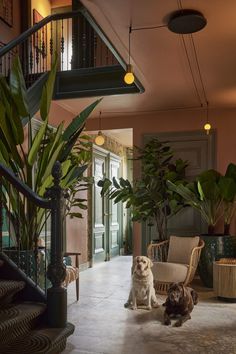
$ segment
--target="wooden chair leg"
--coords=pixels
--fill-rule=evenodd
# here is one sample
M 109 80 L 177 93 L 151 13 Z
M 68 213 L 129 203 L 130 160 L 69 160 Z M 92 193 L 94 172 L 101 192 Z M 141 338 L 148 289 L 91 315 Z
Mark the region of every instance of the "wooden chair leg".
M 79 300 L 79 278 L 77 278 L 76 281 L 76 298 L 78 302 Z

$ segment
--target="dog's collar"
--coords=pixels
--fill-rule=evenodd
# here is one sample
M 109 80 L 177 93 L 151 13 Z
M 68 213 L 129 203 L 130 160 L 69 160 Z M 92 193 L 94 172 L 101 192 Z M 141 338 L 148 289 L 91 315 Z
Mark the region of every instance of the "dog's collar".
M 134 273 L 135 277 L 141 280 L 145 279 L 143 278 L 147 278 L 151 275 L 150 274 L 149 272 L 147 275 L 140 275 L 135 272 Z

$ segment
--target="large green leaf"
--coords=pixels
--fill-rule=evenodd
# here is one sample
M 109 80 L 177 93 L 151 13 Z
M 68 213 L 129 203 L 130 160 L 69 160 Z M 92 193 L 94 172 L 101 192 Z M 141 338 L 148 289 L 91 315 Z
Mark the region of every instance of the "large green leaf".
M 61 162 L 65 161 L 68 157 L 71 151 L 75 145 L 84 127 L 84 125 L 66 142 L 62 150 L 60 155 L 59 160 Z
M 42 177 L 42 183 L 44 182 L 46 178 L 50 175 L 53 167 L 55 163 L 58 159 L 59 154 L 63 145 L 63 143 L 60 143 L 56 149 L 48 162 L 46 169 Z
M 78 116 L 76 116 L 65 130 L 63 134 L 63 140 L 66 141 L 70 140 L 77 131 L 85 122 L 87 118 L 94 109 L 102 99 L 103 98 L 101 98 L 97 100 L 84 109 Z
M 24 140 L 24 133 L 22 124 L 20 116 L 16 106 L 13 99 L 13 96 L 7 83 L 5 78 L 1 77 L 0 79 L 1 97 L 6 113 L 8 124 L 8 129 L 10 129 L 14 139 L 15 143 L 15 145 L 22 144 Z
M 219 186 L 221 194 L 224 200 L 228 202 L 233 202 L 236 196 L 236 183 L 232 178 L 222 176 L 219 181 Z
M 12 66 L 10 73 L 10 88 L 12 95 L 12 96 L 17 107 L 18 112 L 21 117 L 25 117 L 29 115 L 27 91 L 23 74 L 19 57 L 15 57 L 13 61 Z
M 56 53 L 55 58 L 52 67 L 47 80 L 44 86 L 43 85 L 43 90 L 41 99 L 40 108 L 40 112 L 42 120 L 44 121 L 47 119 L 49 112 L 52 98 L 53 94 L 55 80 L 57 69 L 57 55 Z
M 230 163 L 227 168 L 225 175 L 225 177 L 229 177 L 234 179 L 235 183 L 236 181 L 236 165 L 232 163 Z
M 28 158 L 28 162 L 30 166 L 33 166 L 34 162 L 36 161 L 37 157 L 41 144 L 43 138 L 48 124 L 47 118 L 41 126 L 39 130 L 35 136 L 31 147 L 29 153 Z
M 7 143 L 9 152 L 10 151 L 11 156 L 9 156 L 10 158 L 12 157 L 17 164 L 22 168 L 23 167 L 23 163 L 19 154 L 16 147 L 14 139 L 10 130 L 9 127 L 8 121 L 6 115 L 6 111 L 4 106 L 2 102 L 0 100 L 0 129 L 1 129 Z
M 1 139 L 0 140 L 0 151 L 2 155 L 2 157 L 6 163 L 6 165 L 8 165 L 9 159 L 9 154 L 6 148 L 6 147 Z M 0 118 L 1 120 L 1 116 Z
M 89 166 L 85 165 L 83 166 L 74 166 L 68 173 L 65 178 L 61 180 L 61 187 L 64 188 L 69 188 L 74 182 L 78 180 L 78 178 L 82 176 L 84 172 L 87 168 Z
M 53 184 L 53 179 L 52 175 L 49 175 L 43 183 L 41 187 L 39 188 L 38 193 L 40 196 L 44 196 L 46 189 L 52 186 Z M 67 174 L 68 170 L 69 169 L 71 165 L 71 161 L 69 160 L 68 160 L 61 164 L 62 174 L 62 176 L 65 176 Z
M 54 133 L 53 139 L 54 139 L 52 147 L 50 151 L 49 158 L 49 160 L 52 155 L 54 151 L 58 145 L 60 143 L 61 143 L 62 132 L 63 130 L 64 124 L 62 121 L 58 127 L 56 131 L 56 133 Z

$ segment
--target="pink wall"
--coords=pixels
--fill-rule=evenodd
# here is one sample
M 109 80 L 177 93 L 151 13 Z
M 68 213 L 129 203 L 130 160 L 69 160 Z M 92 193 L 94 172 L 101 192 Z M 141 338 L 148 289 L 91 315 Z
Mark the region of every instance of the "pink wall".
M 186 131 L 200 130 L 204 125 L 206 114 L 204 110 L 179 110 L 177 111 L 172 111 L 160 112 L 153 114 L 148 114 L 113 117 L 107 117 L 107 119 L 103 113 L 103 129 L 133 128 L 133 144 L 139 146 L 142 144 L 143 134 L 148 133 L 163 132 Z M 215 129 L 217 138 L 216 145 L 217 164 L 216 168 L 223 174 L 229 162 L 236 162 L 236 109 L 232 108 L 233 109 L 211 109 L 209 112 L 209 118 L 213 129 Z M 141 250 L 141 225 L 135 222 L 134 229 L 134 255 L 140 254 Z M 88 130 L 95 130 L 98 125 L 97 119 L 90 119 L 86 126 Z M 231 231 L 233 234 L 236 230 L 236 222 L 235 220 L 231 227 Z M 134 170 L 134 175 L 138 174 L 138 170 Z
M 7 43 L 18 36 L 21 32 L 21 21 L 20 17 L 21 13 L 20 6 L 20 0 L 14 0 L 13 3 L 13 27 L 10 27 L 7 25 L 1 20 L 0 21 L 0 41 L 4 42 L 5 44 Z

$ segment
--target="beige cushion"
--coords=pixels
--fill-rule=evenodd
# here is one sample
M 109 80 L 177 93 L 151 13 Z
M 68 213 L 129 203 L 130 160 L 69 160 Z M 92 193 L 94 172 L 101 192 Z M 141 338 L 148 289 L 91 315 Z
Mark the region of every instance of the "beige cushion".
M 199 242 L 199 236 L 190 237 L 190 236 L 186 237 L 170 236 L 170 240 L 169 247 L 167 262 L 180 263 L 185 264 L 189 264 L 192 251 L 194 247 L 198 246 Z
M 186 278 L 188 270 L 188 265 L 184 264 L 180 264 L 164 262 L 154 262 L 152 269 L 153 274 L 154 278 L 154 281 L 165 282 L 184 282 Z

